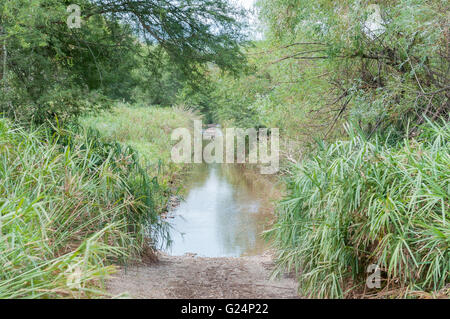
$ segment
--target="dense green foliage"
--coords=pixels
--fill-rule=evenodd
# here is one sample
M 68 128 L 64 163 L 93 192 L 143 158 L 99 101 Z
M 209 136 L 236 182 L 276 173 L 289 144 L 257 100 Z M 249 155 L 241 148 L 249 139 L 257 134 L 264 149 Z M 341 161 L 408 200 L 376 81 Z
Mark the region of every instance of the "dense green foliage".
M 450 125 L 446 123 L 441 126 L 432 124 L 426 127 L 424 133 L 415 140 L 405 140 L 392 146 L 391 140 L 376 137 L 370 140 L 361 132 L 349 131 L 349 139 L 322 146 L 318 152 L 300 164 L 291 168 L 291 174 L 288 179 L 289 195 L 282 201 L 277 221 L 271 232 L 279 252 L 278 261 L 280 266 L 301 271 L 299 287 L 305 295 L 324 297 L 343 297 L 354 286 L 348 285 L 352 278 L 356 284 L 365 284 L 368 266 L 374 263 L 381 268 L 383 279 L 383 288 L 403 288 L 400 294 L 417 290 L 438 291 L 448 283 L 450 267 L 450 229 L 449 225 L 450 173 Z
M 368 132 L 394 125 L 404 131 L 409 119 L 422 124 L 425 115 L 435 119 L 444 114 L 448 117 L 449 79 L 449 59 L 448 44 L 449 38 L 447 13 L 449 8 L 447 1 L 425 1 L 415 0 L 377 1 L 379 22 L 374 26 L 371 20 L 376 11 L 369 1 L 303 1 L 299 0 L 277 1 L 260 0 L 261 15 L 269 27 L 273 42 L 290 46 L 283 54 L 282 59 L 314 62 L 306 67 L 315 67 L 314 61 L 326 60 L 326 78 L 333 89 L 335 113 L 331 120 L 331 126 L 338 119 L 348 114 L 353 119 L 359 121 L 359 125 Z
M 153 246 L 161 235 L 166 235 L 153 204 L 153 196 L 158 186 L 141 166 L 135 152 L 128 147 L 123 147 L 116 143 L 103 143 L 92 133 L 62 131 L 51 136 L 41 129 L 29 133 L 7 122 L 1 119 L 0 127 L 0 298 L 34 297 L 81 297 L 100 293 L 100 280 L 115 270 L 109 264 L 138 256 L 146 247 Z
M 238 45 L 244 41 L 239 18 L 243 13 L 223 0 L 137 1 L 82 0 L 77 2 L 81 9 L 81 28 L 69 28 L 66 22 L 70 13 L 66 9 L 72 2 L 63 0 L 1 0 L 0 5 L 0 112 L 19 120 L 41 123 L 58 118 L 61 123 L 90 110 L 107 107 L 110 99 L 135 100 L 146 96 L 146 102 L 171 103 L 171 99 L 166 98 L 167 94 L 174 96 L 171 81 L 176 81 L 174 86 L 201 81 L 201 71 L 207 63 L 213 63 L 221 68 L 235 72 L 245 60 Z M 162 72 L 170 78 L 161 79 Z

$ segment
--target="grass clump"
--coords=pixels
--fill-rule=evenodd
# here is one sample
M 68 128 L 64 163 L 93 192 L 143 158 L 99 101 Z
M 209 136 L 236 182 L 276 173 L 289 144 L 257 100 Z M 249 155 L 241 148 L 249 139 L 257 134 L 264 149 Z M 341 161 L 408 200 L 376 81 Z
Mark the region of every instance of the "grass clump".
M 84 127 L 92 128 L 98 131 L 104 140 L 109 141 L 116 141 L 129 146 L 138 151 L 142 156 L 142 164 L 145 164 L 151 174 L 158 174 L 160 186 L 166 185 L 170 181 L 183 169 L 183 165 L 174 163 L 170 160 L 171 156 L 171 146 L 177 142 L 171 141 L 171 134 L 174 129 L 179 128 L 186 128 L 191 129 L 193 119 L 198 116 L 191 111 L 175 107 L 165 108 L 149 106 L 118 104 L 111 111 L 102 113 L 98 115 L 83 118 L 81 122 Z
M 131 149 L 115 143 L 108 144 L 101 141 L 95 135 L 85 132 L 75 133 L 61 130 L 50 136 L 48 130 L 38 129 L 30 132 L 14 126 L 6 120 L 0 119 L 0 298 L 20 298 L 91 297 L 102 293 L 102 280 L 115 270 L 111 262 L 124 262 L 141 253 L 149 243 L 153 245 L 164 232 L 152 203 L 152 194 L 157 186 L 141 167 L 136 153 Z
M 362 133 L 349 130 L 349 139 L 328 145 L 322 145 L 314 156 L 291 168 L 288 184 L 290 193 L 281 204 L 277 216 L 277 222 L 268 234 L 273 239 L 278 251 L 278 269 L 294 270 L 298 273 L 299 286 L 304 295 L 315 297 L 347 297 L 353 289 L 376 294 L 394 292 L 398 297 L 427 292 L 431 295 L 441 293 L 448 294 L 448 278 L 450 267 L 450 229 L 449 225 L 450 163 L 450 124 L 446 122 L 440 125 L 429 123 L 417 139 L 394 142 L 392 138 L 377 137 L 369 140 Z M 366 290 L 367 267 L 371 264 L 376 264 L 381 268 L 382 290 Z

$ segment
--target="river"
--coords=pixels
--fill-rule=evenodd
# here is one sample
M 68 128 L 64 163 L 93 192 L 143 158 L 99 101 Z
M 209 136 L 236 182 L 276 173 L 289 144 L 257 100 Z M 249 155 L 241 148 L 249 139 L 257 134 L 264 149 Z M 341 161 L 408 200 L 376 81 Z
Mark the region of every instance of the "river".
M 199 164 L 194 166 L 193 170 L 185 180 L 185 197 L 178 207 L 171 212 L 171 226 L 170 235 L 172 242 L 166 253 L 177 256 L 187 253 L 193 253 L 205 257 L 228 257 L 251 256 L 260 254 L 267 249 L 267 245 L 261 237 L 261 233 L 269 226 L 273 216 L 273 207 L 271 199 L 278 195 L 273 181 L 237 164 Z

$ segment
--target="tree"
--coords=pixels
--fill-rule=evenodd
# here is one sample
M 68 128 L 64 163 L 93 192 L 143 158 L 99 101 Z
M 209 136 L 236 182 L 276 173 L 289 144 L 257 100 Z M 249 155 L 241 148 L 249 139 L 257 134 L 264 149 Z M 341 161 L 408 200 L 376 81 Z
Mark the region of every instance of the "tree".
M 231 6 L 224 0 L 215 1 L 203 0 L 155 0 L 151 1 L 131 0 L 78 0 L 81 11 L 81 28 L 69 28 L 66 23 L 68 17 L 67 8 L 73 1 L 55 0 L 1 0 L 0 5 L 0 24 L 3 30 L 0 41 L 4 43 L 8 53 L 5 65 L 2 69 L 4 87 L 8 87 L 0 98 L 1 112 L 18 119 L 29 120 L 40 123 L 56 116 L 63 121 L 99 106 L 102 98 L 130 98 L 131 89 L 138 85 L 139 78 L 134 77 L 132 70 L 151 66 L 158 62 L 161 55 L 153 54 L 155 50 L 143 50 L 145 46 L 159 47 L 164 51 L 170 62 L 177 66 L 187 79 L 194 80 L 201 76 L 203 67 L 208 63 L 213 63 L 224 69 L 235 71 L 246 61 L 239 47 L 245 39 L 241 31 L 243 25 L 238 19 L 242 12 Z M 138 58 L 145 53 L 146 59 Z
M 325 61 L 334 100 L 333 105 L 336 113 L 330 118 L 329 133 L 335 127 L 335 123 L 340 119 L 349 116 L 360 123 L 362 128 L 372 133 L 377 129 L 394 125 L 405 133 L 408 121 L 421 124 L 426 116 L 435 119 L 439 117 L 448 117 L 450 91 L 449 82 L 450 65 L 448 19 L 446 15 L 449 9 L 448 2 L 439 0 L 427 1 L 415 0 L 377 1 L 376 7 L 368 1 L 337 1 L 321 0 L 317 1 L 295 0 L 258 0 L 260 15 L 268 30 L 268 37 L 274 46 L 286 53 L 272 63 L 276 64 L 291 60 L 319 64 Z M 382 24 L 375 32 L 368 27 L 375 20 Z M 329 113 L 329 107 L 322 106 Z M 381 15 L 374 19 L 375 14 Z

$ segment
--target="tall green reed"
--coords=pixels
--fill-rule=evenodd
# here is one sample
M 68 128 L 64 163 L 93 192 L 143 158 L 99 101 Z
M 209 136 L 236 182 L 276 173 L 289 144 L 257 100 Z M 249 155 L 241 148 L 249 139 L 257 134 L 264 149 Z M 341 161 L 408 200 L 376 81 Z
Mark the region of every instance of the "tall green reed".
M 103 143 L 95 132 L 76 132 L 58 129 L 51 135 L 48 130 L 38 129 L 31 132 L 15 127 L 5 120 L 0 120 L 0 298 L 22 298 L 89 297 L 102 294 L 102 285 L 104 278 L 115 270 L 111 263 L 125 262 L 139 255 L 147 245 L 155 245 L 160 237 L 165 235 L 165 228 L 153 206 L 152 194 L 157 190 L 157 181 L 149 177 L 139 164 L 138 155 L 130 148 L 114 143 Z
M 369 264 L 377 264 L 381 270 L 383 290 L 400 289 L 404 292 L 422 291 L 435 292 L 445 287 L 449 280 L 450 262 L 449 248 L 450 244 L 449 210 L 450 178 L 450 124 L 446 122 L 441 124 L 429 123 L 424 127 L 422 135 L 415 139 L 396 142 L 391 138 L 376 137 L 369 140 L 360 132 L 348 126 L 349 139 L 328 145 L 321 144 L 314 156 L 291 168 L 288 180 L 289 194 L 280 204 L 275 225 L 267 234 L 273 240 L 278 252 L 278 270 L 296 270 L 302 294 L 313 297 L 346 297 L 353 288 L 364 287 Z

